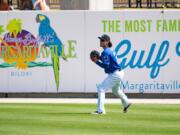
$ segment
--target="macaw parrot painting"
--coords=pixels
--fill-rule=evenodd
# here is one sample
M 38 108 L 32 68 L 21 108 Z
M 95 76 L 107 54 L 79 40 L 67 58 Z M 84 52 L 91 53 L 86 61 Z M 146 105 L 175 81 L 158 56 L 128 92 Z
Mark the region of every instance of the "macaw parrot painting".
M 59 87 L 59 73 L 60 67 L 59 69 L 60 64 L 59 62 L 59 58 L 62 56 L 63 59 L 66 60 L 65 56 L 62 55 L 63 45 L 61 41 L 52 27 L 51 27 L 49 18 L 47 16 L 40 14 L 39 13 L 36 17 L 36 22 L 39 23 L 39 38 L 40 36 L 42 43 L 43 41 L 43 46 L 48 47 L 51 51 L 51 57 L 53 69 L 56 83 L 57 91 Z

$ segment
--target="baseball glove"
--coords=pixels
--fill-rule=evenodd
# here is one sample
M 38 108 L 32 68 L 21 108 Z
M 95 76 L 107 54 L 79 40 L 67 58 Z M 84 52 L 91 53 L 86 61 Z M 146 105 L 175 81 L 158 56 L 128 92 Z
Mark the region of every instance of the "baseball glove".
M 90 57 L 93 62 L 95 59 L 100 59 L 100 53 L 98 51 L 94 50 L 92 52 L 91 50 Z

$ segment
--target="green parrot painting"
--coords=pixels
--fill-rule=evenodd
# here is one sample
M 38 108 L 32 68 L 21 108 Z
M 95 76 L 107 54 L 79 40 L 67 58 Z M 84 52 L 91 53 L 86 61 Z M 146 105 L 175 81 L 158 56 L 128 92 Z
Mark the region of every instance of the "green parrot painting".
M 61 41 L 52 27 L 51 27 L 49 18 L 46 16 L 41 14 L 37 14 L 36 18 L 36 22 L 40 24 L 39 27 L 39 37 L 41 38 L 41 42 L 42 40 L 44 46 L 50 48 L 51 52 L 51 56 L 52 64 L 54 72 L 55 79 L 56 83 L 57 91 L 59 88 L 59 73 L 60 67 L 59 69 L 60 64 L 59 62 L 59 58 L 62 56 L 62 58 L 66 60 L 65 56 L 63 56 L 62 55 L 63 45 Z

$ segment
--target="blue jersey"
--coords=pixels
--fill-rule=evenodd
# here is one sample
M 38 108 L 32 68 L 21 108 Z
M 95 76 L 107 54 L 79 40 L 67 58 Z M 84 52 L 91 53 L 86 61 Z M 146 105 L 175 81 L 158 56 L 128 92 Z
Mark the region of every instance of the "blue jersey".
M 113 51 L 109 48 L 105 48 L 101 55 L 101 57 L 100 61 L 97 61 L 96 64 L 103 68 L 104 68 L 105 73 L 112 73 L 117 70 L 121 70 L 121 69 L 118 63 L 116 58 L 113 53 Z

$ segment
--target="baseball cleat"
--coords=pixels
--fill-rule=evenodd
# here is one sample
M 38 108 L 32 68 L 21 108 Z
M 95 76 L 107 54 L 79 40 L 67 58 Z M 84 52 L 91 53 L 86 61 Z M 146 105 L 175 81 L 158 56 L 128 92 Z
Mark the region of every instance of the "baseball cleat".
M 107 113 L 103 112 L 100 112 L 97 111 L 90 113 L 96 115 L 102 115 Z
M 126 113 L 127 113 L 128 109 L 131 105 L 131 103 L 129 103 L 125 108 L 124 106 L 123 112 Z

